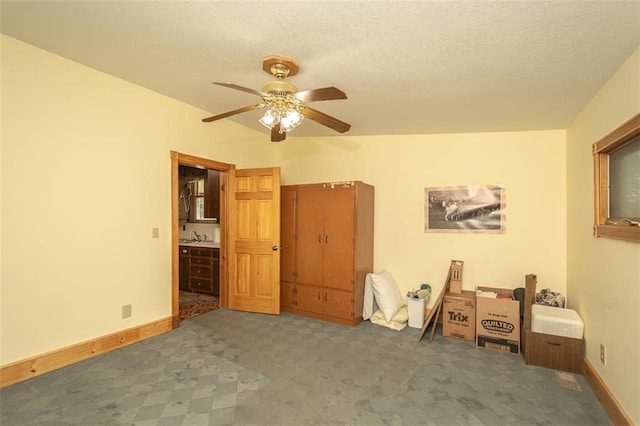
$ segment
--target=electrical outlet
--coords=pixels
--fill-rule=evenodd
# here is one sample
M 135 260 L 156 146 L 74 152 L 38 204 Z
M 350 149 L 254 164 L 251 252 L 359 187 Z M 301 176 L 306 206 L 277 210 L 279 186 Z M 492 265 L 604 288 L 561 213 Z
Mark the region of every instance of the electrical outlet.
M 606 365 L 606 349 L 604 345 L 602 344 L 600 344 L 600 359 L 602 363 L 602 364 Z
M 122 319 L 124 319 L 128 318 L 132 316 L 132 305 L 130 304 L 126 305 L 123 305 L 122 308 Z
M 152 229 L 152 238 L 159 238 L 159 228 L 155 227 L 153 228 Z

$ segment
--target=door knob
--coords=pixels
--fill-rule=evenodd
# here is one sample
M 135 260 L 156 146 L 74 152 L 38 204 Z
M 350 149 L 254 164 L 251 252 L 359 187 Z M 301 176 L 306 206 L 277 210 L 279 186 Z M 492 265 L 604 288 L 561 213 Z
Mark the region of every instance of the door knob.
M 281 246 L 273 245 L 272 248 L 273 251 L 277 251 L 281 249 Z

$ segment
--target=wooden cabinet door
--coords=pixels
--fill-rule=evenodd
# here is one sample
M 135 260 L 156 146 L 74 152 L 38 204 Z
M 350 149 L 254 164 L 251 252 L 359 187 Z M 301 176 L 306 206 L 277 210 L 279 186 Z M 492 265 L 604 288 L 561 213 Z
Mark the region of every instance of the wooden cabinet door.
M 282 281 L 281 286 L 280 292 L 281 298 L 281 310 L 287 310 L 291 311 L 296 307 L 295 298 L 295 284 L 291 282 Z
M 323 292 L 323 313 L 333 317 L 349 320 L 353 320 L 354 308 L 353 297 L 351 293 L 337 290 L 325 289 Z
M 179 286 L 180 290 L 190 291 L 189 277 L 190 272 L 189 249 L 185 247 L 179 247 Z
M 220 296 L 220 261 L 218 257 L 217 259 L 213 259 L 212 264 L 212 294 L 216 296 Z
M 295 199 L 296 193 L 295 188 L 289 187 L 282 187 L 281 194 L 281 251 L 280 270 L 281 281 L 294 283 L 295 279 L 294 273 L 295 269 L 295 257 L 296 253 L 295 234 Z
M 297 282 L 305 284 L 321 284 L 323 281 L 323 250 L 324 246 L 323 217 L 323 192 L 320 188 L 311 190 L 298 190 L 297 195 L 296 217 L 297 251 L 298 255 L 296 259 Z
M 353 187 L 344 188 L 326 189 L 324 193 L 324 242 L 323 284 L 328 287 L 346 290 L 353 290 L 354 282 L 355 206 Z
M 319 314 L 321 314 L 323 310 L 323 289 L 313 286 L 301 285 L 296 285 L 296 302 L 295 304 L 297 309 L 308 312 Z

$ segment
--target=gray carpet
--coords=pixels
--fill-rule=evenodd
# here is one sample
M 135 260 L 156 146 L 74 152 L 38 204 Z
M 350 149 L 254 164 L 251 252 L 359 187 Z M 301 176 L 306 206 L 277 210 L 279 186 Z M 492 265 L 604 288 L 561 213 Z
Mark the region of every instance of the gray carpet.
M 276 316 L 244 313 L 220 309 L 181 323 L 176 330 L 0 390 L 1 425 L 45 424 L 52 425 L 80 424 L 190 425 L 223 424 L 254 425 L 546 425 L 601 425 L 612 424 L 583 377 L 577 376 L 582 392 L 559 387 L 554 370 L 525 365 L 522 356 L 495 352 L 475 347 L 472 343 L 437 336 L 432 344 L 416 341 L 420 330 L 408 328 L 398 332 L 365 322 L 355 329 L 287 314 Z

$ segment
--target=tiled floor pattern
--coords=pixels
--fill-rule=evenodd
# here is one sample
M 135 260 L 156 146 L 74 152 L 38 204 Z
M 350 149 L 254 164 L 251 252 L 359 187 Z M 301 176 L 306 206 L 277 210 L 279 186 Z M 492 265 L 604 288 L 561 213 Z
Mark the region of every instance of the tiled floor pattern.
M 356 329 L 287 314 L 276 316 L 244 313 L 220 309 L 182 323 L 177 330 L 0 390 L 1 425 L 47 424 L 54 425 L 80 424 L 191 425 L 209 424 L 268 425 L 547 425 L 608 425 L 610 421 L 582 376 L 577 376 L 583 392 L 563 388 L 557 384 L 554 370 L 525 365 L 522 356 L 498 353 L 476 347 L 471 343 L 436 336 L 432 344 L 416 341 L 420 330 L 408 328 L 398 332 L 365 322 Z

